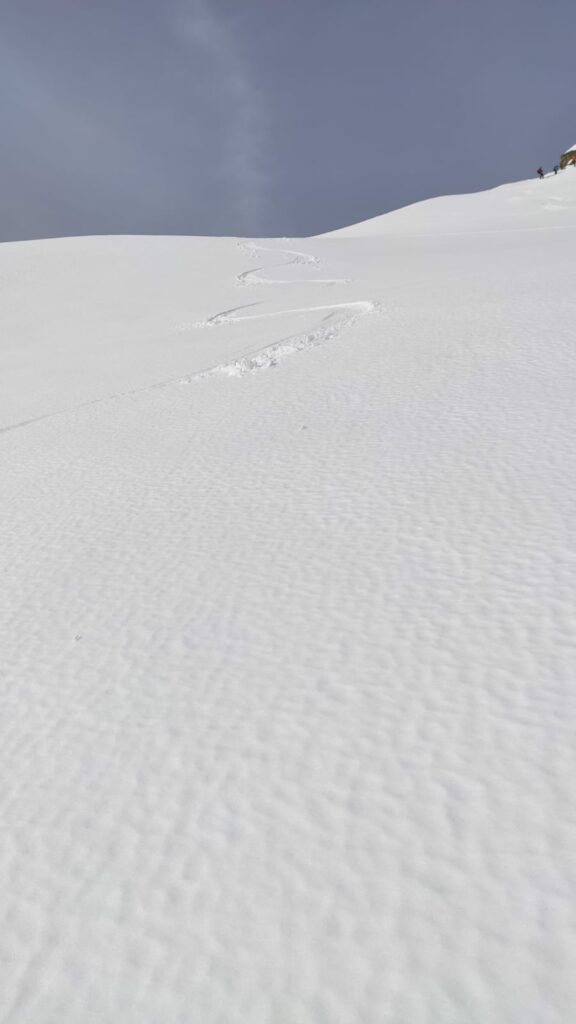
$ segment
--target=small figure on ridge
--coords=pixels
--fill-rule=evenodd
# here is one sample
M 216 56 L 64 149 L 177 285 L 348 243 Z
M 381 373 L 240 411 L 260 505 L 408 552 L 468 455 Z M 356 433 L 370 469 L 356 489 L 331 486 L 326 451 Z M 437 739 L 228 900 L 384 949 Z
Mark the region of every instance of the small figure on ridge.
M 537 169 L 537 173 L 540 179 L 543 179 L 544 177 L 544 171 L 542 167 L 540 167 Z

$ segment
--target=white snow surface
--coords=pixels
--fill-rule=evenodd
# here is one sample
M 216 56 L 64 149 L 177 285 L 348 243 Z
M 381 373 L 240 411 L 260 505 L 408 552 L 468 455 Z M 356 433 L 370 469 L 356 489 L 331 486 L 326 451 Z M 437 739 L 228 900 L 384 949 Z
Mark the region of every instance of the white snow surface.
M 576 175 L 570 169 L 555 178 L 506 186 L 491 192 L 433 200 L 327 236 L 300 240 L 102 237 L 5 244 L 0 247 L 1 541 L 0 1022 L 14 1024 L 569 1024 L 576 1005 L 576 534 L 574 514 L 576 487 Z

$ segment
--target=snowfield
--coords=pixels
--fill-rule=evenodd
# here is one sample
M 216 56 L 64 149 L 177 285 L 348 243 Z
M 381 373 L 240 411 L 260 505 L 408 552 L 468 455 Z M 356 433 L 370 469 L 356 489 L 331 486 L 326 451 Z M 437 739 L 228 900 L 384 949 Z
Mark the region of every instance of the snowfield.
M 8 1024 L 558 1024 L 574 1021 L 576 930 L 576 172 L 474 195 L 432 200 L 329 235 L 301 240 L 103 237 L 5 244 L 0 247 L 1 670 L 0 675 L 0 1022 Z

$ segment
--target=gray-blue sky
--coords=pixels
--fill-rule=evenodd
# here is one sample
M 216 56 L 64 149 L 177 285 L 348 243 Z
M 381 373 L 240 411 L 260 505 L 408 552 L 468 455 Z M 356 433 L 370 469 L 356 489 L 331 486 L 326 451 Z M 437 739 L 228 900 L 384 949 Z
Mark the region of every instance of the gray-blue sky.
M 561 149 L 576 143 L 576 113 L 573 95 L 573 48 L 576 35 L 576 4 L 571 0 L 249 0 L 19 0 L 2 6 L 0 45 L 0 238 L 4 240 L 72 234 L 135 233 L 306 235 L 350 223 L 435 194 L 470 191 L 531 175 L 538 163 L 553 164 Z

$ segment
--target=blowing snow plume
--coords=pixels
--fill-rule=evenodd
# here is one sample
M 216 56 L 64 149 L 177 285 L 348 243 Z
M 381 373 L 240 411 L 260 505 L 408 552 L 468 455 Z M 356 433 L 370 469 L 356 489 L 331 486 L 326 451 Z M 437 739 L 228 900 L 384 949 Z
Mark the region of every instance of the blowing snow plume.
M 205 56 L 209 63 L 208 100 L 215 104 L 218 123 L 221 127 L 223 142 L 223 151 L 218 172 L 228 186 L 240 232 L 256 235 L 266 205 L 268 180 L 264 161 L 266 115 L 263 100 L 230 22 L 215 12 L 214 5 L 207 0 L 193 0 L 179 23 L 179 32 L 192 48 Z

